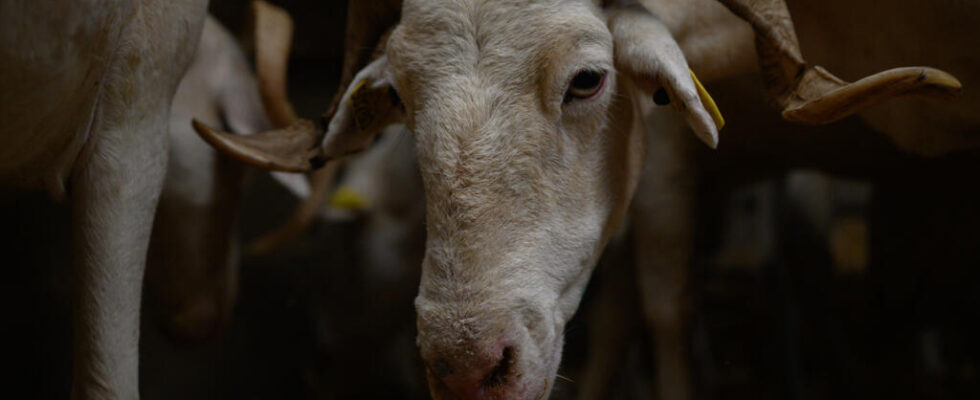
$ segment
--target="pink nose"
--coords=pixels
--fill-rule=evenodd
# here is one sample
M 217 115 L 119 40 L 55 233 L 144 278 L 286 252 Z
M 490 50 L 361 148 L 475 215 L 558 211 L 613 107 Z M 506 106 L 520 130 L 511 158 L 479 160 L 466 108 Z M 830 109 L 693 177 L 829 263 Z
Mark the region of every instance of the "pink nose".
M 444 358 L 438 358 L 430 364 L 430 372 L 444 384 L 446 388 L 461 400 L 470 400 L 487 398 L 489 392 L 505 387 L 511 383 L 516 355 L 513 346 L 503 346 L 501 350 L 493 353 L 488 357 L 472 357 L 467 359 L 453 358 L 458 360 L 453 366 Z

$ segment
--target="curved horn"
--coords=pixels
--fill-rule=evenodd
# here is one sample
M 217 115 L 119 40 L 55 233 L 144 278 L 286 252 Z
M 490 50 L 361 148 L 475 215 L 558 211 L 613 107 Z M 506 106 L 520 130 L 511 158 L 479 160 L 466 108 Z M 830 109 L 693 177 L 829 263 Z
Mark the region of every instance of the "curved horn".
M 325 131 L 310 121 L 298 120 L 286 93 L 286 73 L 293 28 L 292 19 L 286 11 L 261 0 L 255 0 L 252 4 L 252 25 L 256 55 L 256 67 L 262 101 L 270 120 L 278 129 L 251 135 L 236 135 L 213 128 L 196 120 L 192 120 L 193 127 L 203 139 L 218 150 L 248 164 L 261 168 L 287 172 L 304 172 L 322 166 L 323 160 L 319 146 Z
M 885 71 L 862 79 L 854 83 L 845 82 L 819 66 L 808 65 L 802 56 L 790 14 L 784 0 L 718 0 L 734 13 L 751 24 L 756 34 L 756 45 L 764 82 L 769 96 L 782 110 L 783 118 L 791 121 L 815 124 L 829 123 L 841 119 L 892 97 L 908 95 L 953 96 L 961 90 L 961 83 L 948 73 L 930 67 L 898 68 Z
M 228 154 L 241 161 L 260 168 L 286 172 L 305 172 L 322 166 L 326 161 L 319 146 L 325 131 L 308 120 L 299 120 L 284 128 L 251 135 L 237 135 L 210 127 L 194 118 L 192 122 L 194 128 L 203 139 L 222 153 Z
M 783 117 L 788 120 L 816 124 L 836 121 L 893 97 L 908 95 L 951 96 L 959 92 L 961 84 L 955 77 L 943 71 L 928 67 L 906 67 L 887 70 L 861 79 L 852 83 L 841 82 L 834 76 L 819 66 L 811 68 L 799 82 L 797 95 L 784 101 Z
M 357 72 L 368 64 L 378 54 L 385 34 L 399 20 L 401 0 L 382 0 L 349 2 L 348 10 L 343 68 L 338 92 L 332 102 L 330 110 L 325 116 L 324 122 L 335 112 L 344 94 L 344 90 L 354 78 Z M 287 99 L 285 90 L 286 54 L 277 52 L 284 40 L 288 41 L 288 37 L 279 30 L 259 30 L 265 20 L 273 27 L 287 26 L 278 13 L 270 13 L 266 9 L 275 8 L 259 0 L 252 10 L 256 13 L 257 36 L 259 31 L 272 31 L 260 34 L 267 35 L 272 33 L 273 37 L 256 38 L 257 58 L 256 64 L 264 99 L 271 118 L 279 126 L 278 114 L 296 119 L 291 107 L 275 106 L 279 99 Z M 309 176 L 312 192 L 299 205 L 286 223 L 254 240 L 248 247 L 248 253 L 255 255 L 268 254 L 301 234 L 311 225 L 320 208 L 326 201 L 336 175 L 341 166 L 337 161 L 313 172 Z M 317 144 L 322 140 L 322 133 L 319 133 Z M 263 43 L 269 54 L 264 56 Z M 277 54 L 282 54 L 282 58 L 277 58 Z M 281 86 L 281 91 L 274 91 Z M 286 109 L 290 112 L 279 112 Z
M 294 26 L 291 16 L 284 10 L 261 0 L 252 1 L 253 29 L 255 48 L 255 67 L 263 103 L 274 126 L 281 127 L 289 125 L 296 120 L 297 116 L 292 105 L 289 101 L 286 88 L 288 62 Z

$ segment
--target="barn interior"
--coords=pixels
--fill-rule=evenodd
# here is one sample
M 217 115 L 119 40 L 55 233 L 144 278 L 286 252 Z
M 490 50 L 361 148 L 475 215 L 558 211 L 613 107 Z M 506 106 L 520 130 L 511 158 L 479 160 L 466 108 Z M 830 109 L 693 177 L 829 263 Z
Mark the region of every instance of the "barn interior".
M 699 146 L 696 241 L 685 297 L 692 312 L 687 347 L 694 399 L 980 398 L 980 190 L 975 178 L 980 152 L 976 148 L 931 159 L 873 153 L 885 139 L 855 116 L 825 127 L 801 127 L 781 121 L 761 95 L 744 97 L 758 77 L 713 83 L 707 87 L 728 118 L 728 130 L 755 129 L 762 135 L 727 143 L 714 150 Z M 416 350 L 413 299 L 418 288 L 419 270 L 401 268 L 395 280 L 379 280 L 363 267 L 371 247 L 365 240 L 365 216 L 324 216 L 300 235 L 267 255 L 242 254 L 238 298 L 228 324 L 208 339 L 192 341 L 170 335 L 151 309 L 153 302 L 144 294 L 140 356 L 140 392 L 144 399 L 282 399 L 429 399 L 423 364 Z M 15 192 L 0 196 L 0 218 L 6 235 L 0 246 L 7 279 L 2 301 L 9 370 L 3 378 L 10 398 L 67 399 L 71 390 L 72 306 L 69 208 L 43 193 Z M 601 399 L 656 399 L 654 345 L 645 327 L 631 264 L 631 234 L 628 229 L 606 249 L 575 318 L 567 325 L 563 361 L 552 399 L 573 399 L 580 395 L 597 329 L 615 329 L 620 335 L 608 349 L 619 356 Z M 347 1 L 275 0 L 294 18 L 296 30 L 289 62 L 289 96 L 301 116 L 316 116 L 328 109 L 339 84 Z M 266 172 L 250 168 L 239 215 L 241 243 L 249 243 L 288 220 L 300 201 Z M 211 0 L 210 13 L 246 43 L 248 0 Z M 414 230 L 411 239 L 389 256 L 418 268 L 425 236 Z M 788 159 L 757 144 L 774 137 L 781 148 L 811 156 Z M 614 291 L 618 297 L 611 321 L 601 298 L 600 290 Z M 827 136 L 849 143 L 846 149 L 825 146 Z M 813 160 L 839 158 L 829 170 Z M 750 173 L 728 174 L 735 165 Z

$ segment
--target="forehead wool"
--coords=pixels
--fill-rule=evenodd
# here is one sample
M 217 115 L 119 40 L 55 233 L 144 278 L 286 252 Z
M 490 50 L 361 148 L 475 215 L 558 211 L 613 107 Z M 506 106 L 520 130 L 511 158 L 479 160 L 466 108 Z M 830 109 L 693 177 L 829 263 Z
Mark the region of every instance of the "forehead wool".
M 583 58 L 581 48 L 599 48 L 598 57 L 605 60 L 611 58 L 611 45 L 607 28 L 589 3 L 550 0 L 534 1 L 409 1 L 405 4 L 400 24 L 391 36 L 386 53 L 391 64 L 390 73 L 410 113 L 408 120 L 410 127 L 425 126 L 418 134 L 444 132 L 438 136 L 467 134 L 479 132 L 493 134 L 515 125 L 530 127 L 527 118 L 555 119 L 570 74 L 574 73 L 569 65 Z
M 568 51 L 583 42 L 609 43 L 607 30 L 588 3 L 549 0 L 535 1 L 409 1 L 405 4 L 400 25 L 390 41 L 388 54 L 397 69 L 406 69 L 427 78 L 435 79 L 441 76 L 472 73 L 476 70 L 487 74 L 521 72 L 512 76 L 497 76 L 497 83 L 511 79 L 528 78 L 550 58 Z

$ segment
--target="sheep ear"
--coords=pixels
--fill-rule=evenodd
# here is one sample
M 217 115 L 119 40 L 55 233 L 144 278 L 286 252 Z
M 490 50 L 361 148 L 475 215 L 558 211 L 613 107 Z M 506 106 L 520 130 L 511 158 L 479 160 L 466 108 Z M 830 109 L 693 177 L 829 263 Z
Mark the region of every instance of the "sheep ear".
M 323 154 L 331 159 L 366 149 L 385 126 L 399 121 L 401 116 L 400 101 L 387 75 L 387 58 L 382 56 L 369 64 L 357 74 L 345 92 L 328 124 L 322 145 Z
M 683 115 L 688 124 L 699 138 L 712 148 L 716 148 L 718 143 L 718 131 L 723 126 L 724 122 L 713 101 L 690 70 L 682 52 L 677 43 L 663 24 L 645 9 L 639 6 L 621 8 L 615 7 L 607 11 L 609 29 L 613 36 L 615 52 L 614 57 L 617 70 L 630 76 L 640 89 L 651 95 L 663 89 L 676 109 Z
M 769 96 L 781 109 L 784 119 L 803 123 L 820 124 L 836 121 L 893 97 L 908 95 L 953 96 L 961 90 L 961 84 L 955 77 L 943 71 L 927 67 L 913 67 L 897 68 L 872 75 L 853 83 L 845 82 L 821 67 L 808 65 L 802 56 L 791 17 L 784 0 L 719 0 L 734 13 L 751 24 L 756 34 L 756 45 L 764 82 Z

